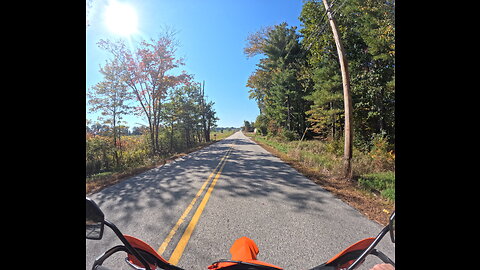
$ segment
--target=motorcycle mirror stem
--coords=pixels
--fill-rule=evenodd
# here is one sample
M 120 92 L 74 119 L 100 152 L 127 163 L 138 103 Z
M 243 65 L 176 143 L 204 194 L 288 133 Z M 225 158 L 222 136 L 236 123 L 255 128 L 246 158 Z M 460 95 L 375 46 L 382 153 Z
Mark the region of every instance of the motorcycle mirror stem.
M 392 242 L 395 243 L 395 212 L 393 212 L 389 219 L 389 223 L 390 237 Z
M 352 270 L 356 268 L 366 257 L 367 255 L 371 253 L 374 248 L 390 230 L 390 235 L 392 238 L 392 242 L 394 240 L 393 235 L 391 230 L 395 227 L 393 227 L 393 222 L 395 219 L 395 210 L 390 217 L 389 220 L 389 224 L 383 228 L 381 232 L 377 235 L 375 239 L 365 251 L 361 254 L 359 258 L 350 265 L 347 270 Z
M 106 219 L 105 218 L 104 223 L 104 224 L 112 229 L 117 236 L 125 246 L 128 251 L 132 254 L 144 265 L 146 270 L 152 270 L 147 262 L 131 245 L 125 238 L 118 228 L 111 222 Z
M 86 197 L 86 216 L 87 224 L 92 224 L 93 228 L 94 234 L 89 236 L 87 232 L 87 239 L 98 240 L 102 238 L 103 234 L 103 229 L 104 225 L 111 228 L 124 245 L 128 251 L 132 254 L 144 265 L 146 270 L 152 270 L 147 262 L 131 245 L 125 238 L 118 228 L 111 222 L 106 219 L 104 214 L 96 203 L 90 198 Z M 95 270 L 96 265 L 94 263 L 92 270 Z M 95 231 L 98 229 L 98 232 Z

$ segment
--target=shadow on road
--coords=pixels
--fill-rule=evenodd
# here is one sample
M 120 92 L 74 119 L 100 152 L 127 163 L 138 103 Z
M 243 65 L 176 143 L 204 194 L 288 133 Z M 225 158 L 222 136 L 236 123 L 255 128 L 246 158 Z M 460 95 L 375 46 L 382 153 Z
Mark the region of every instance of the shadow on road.
M 116 212 L 116 220 L 127 223 L 132 221 L 132 215 L 153 208 L 157 209 L 163 220 L 176 221 L 183 210 L 193 197 L 201 185 L 218 164 L 222 156 L 227 152 L 231 145 L 235 146 L 226 164 L 213 194 L 222 197 L 241 197 L 247 200 L 264 197 L 275 204 L 291 207 L 298 211 L 311 210 L 307 212 L 318 214 L 323 211 L 325 198 L 332 197 L 330 193 L 306 178 L 284 162 L 269 153 L 257 151 L 250 146 L 258 146 L 249 140 L 234 138 L 228 138 L 210 146 L 206 149 L 192 153 L 174 162 L 155 169 L 150 170 L 103 190 L 95 195 L 95 200 L 104 211 Z M 180 213 L 167 210 L 173 208 L 182 205 Z M 348 209 L 355 215 L 359 214 L 352 209 Z M 108 205 L 102 204 L 108 201 Z M 118 209 L 122 210 L 120 215 Z
M 188 204 L 198 190 L 200 185 L 207 179 L 208 175 L 212 172 L 219 162 L 221 157 L 228 151 L 229 147 L 226 142 L 222 141 L 211 145 L 207 149 L 191 153 L 168 164 L 142 173 L 112 186 L 106 188 L 92 196 L 102 210 L 106 212 L 116 212 L 116 221 L 127 222 L 132 221 L 132 214 L 140 212 L 152 208 L 156 208 L 163 213 L 162 219 L 175 221 L 181 213 L 174 213 L 175 217 L 168 211 L 161 211 L 162 208 L 167 209 L 172 208 L 179 204 Z M 121 213 L 117 210 L 121 208 Z

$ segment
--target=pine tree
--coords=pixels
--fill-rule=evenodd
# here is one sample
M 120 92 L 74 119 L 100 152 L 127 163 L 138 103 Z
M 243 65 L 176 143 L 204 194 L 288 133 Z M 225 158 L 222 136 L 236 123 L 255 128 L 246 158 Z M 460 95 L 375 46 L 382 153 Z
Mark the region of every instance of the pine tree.
M 248 81 L 247 86 L 251 88 L 250 93 L 250 98 L 255 98 L 263 114 L 269 119 L 270 125 L 269 131 L 274 133 L 279 129 L 291 131 L 301 135 L 306 123 L 305 119 L 304 100 L 305 92 L 299 79 L 304 57 L 304 52 L 301 47 L 299 40 L 299 36 L 296 32 L 296 27 L 290 27 L 285 23 L 275 26 L 265 33 L 261 42 L 256 38 L 255 48 L 247 51 L 251 51 L 260 52 L 266 56 L 257 64 L 258 68 L 250 77 Z

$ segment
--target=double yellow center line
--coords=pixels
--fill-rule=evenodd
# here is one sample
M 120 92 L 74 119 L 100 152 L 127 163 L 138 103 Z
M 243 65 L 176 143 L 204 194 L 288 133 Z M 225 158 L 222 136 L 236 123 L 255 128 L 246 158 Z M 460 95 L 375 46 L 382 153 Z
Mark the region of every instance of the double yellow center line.
M 180 226 L 185 220 L 187 216 L 193 208 L 196 202 L 203 192 L 214 175 L 215 176 L 198 207 L 186 229 L 168 261 L 175 266 L 178 263 L 198 221 L 208 201 L 216 183 L 219 178 L 229 156 L 232 150 L 231 145 L 227 152 L 221 159 L 219 163 L 213 171 L 209 176 L 183 213 L 179 219 L 157 251 L 160 255 L 164 252 L 170 242 Z

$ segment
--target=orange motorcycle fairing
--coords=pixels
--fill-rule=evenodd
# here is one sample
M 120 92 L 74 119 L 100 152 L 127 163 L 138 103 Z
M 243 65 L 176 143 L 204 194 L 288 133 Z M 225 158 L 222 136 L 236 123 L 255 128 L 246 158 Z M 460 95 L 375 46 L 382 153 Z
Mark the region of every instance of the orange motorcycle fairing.
M 347 268 L 356 260 L 354 259 L 350 259 L 349 260 L 348 255 L 354 253 L 352 252 L 356 252 L 356 253 L 365 251 L 373 242 L 376 238 L 366 238 L 364 239 L 359 241 L 351 245 L 333 257 L 324 264 L 327 265 L 334 265 L 338 267 L 339 268 Z
M 139 249 L 148 253 L 153 256 L 157 259 L 166 264 L 170 263 L 166 260 L 159 254 L 149 245 L 141 240 L 135 237 L 127 235 L 122 235 L 124 236 L 133 248 Z M 134 256 L 132 254 L 128 254 L 127 258 L 129 262 L 138 266 L 142 268 L 144 267 L 140 261 Z M 146 258 L 149 263 L 149 265 L 151 269 L 155 269 L 157 268 L 151 261 Z
M 257 246 L 253 240 L 249 238 L 244 236 L 245 237 L 238 238 L 234 243 L 230 249 L 230 252 L 232 256 L 231 259 L 233 261 L 239 261 L 247 263 L 270 267 L 278 269 L 282 269 L 283 268 L 261 261 L 257 260 L 257 256 L 259 252 L 259 250 Z M 236 265 L 239 263 L 231 262 L 218 262 L 208 266 L 208 269 L 220 269 Z

